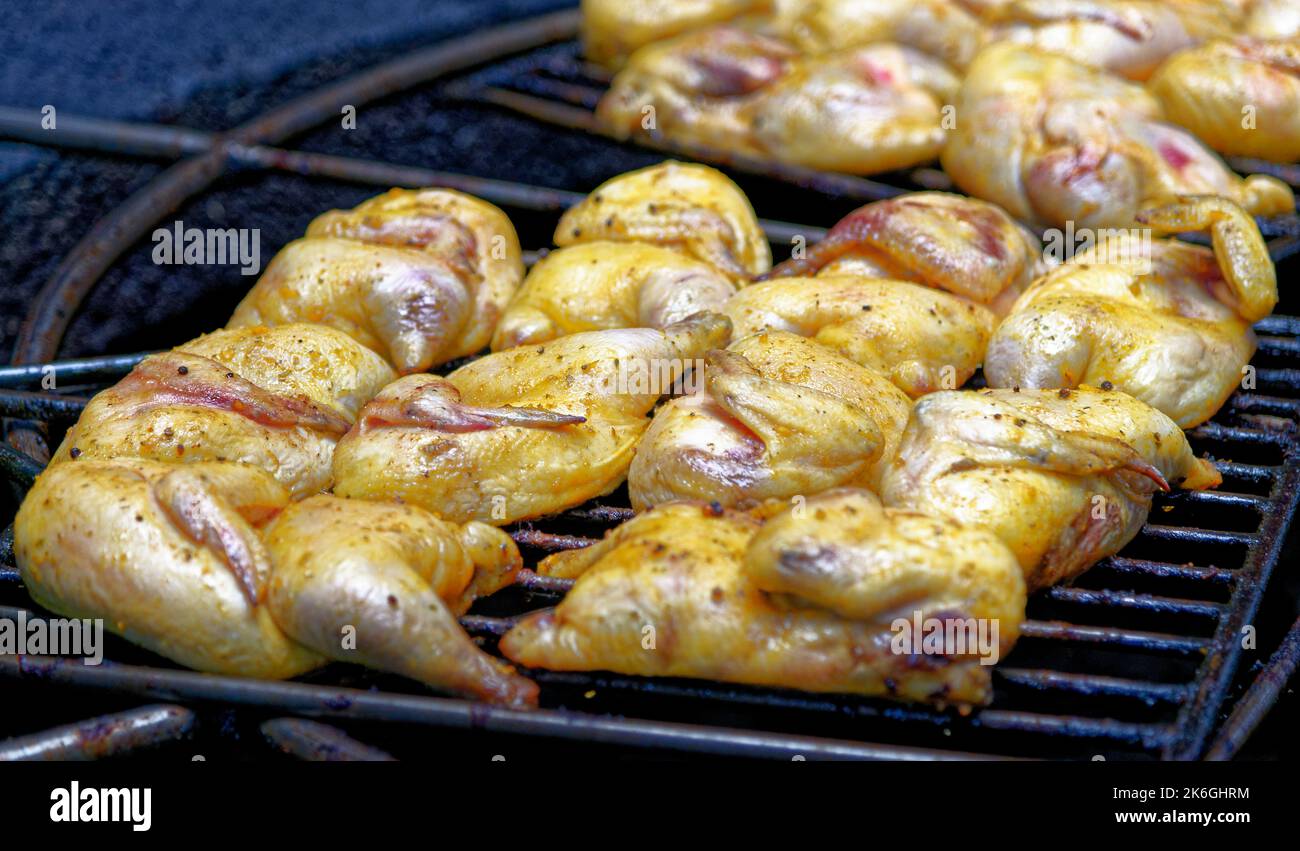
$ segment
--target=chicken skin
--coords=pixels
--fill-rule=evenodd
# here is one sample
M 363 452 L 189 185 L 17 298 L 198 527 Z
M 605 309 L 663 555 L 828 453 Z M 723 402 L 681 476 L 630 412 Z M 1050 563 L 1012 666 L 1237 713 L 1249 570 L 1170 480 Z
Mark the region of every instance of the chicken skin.
M 727 343 L 731 324 L 720 314 L 699 314 L 662 330 L 638 328 L 572 334 L 540 346 L 520 347 L 485 356 L 451 373 L 446 379 L 427 375 L 405 377 L 387 388 L 362 411 L 358 424 L 341 442 L 335 455 L 335 492 L 338 496 L 401 501 L 420 506 L 456 523 L 474 520 L 499 525 L 559 512 L 616 489 L 625 479 L 636 444 L 649 424 L 647 416 L 659 397 L 670 390 L 704 353 Z
M 948 293 L 904 281 L 839 275 L 813 278 L 783 277 L 744 288 L 728 302 L 724 312 L 731 318 L 736 339 L 766 329 L 793 333 L 807 337 L 862 366 L 878 371 L 913 398 L 941 389 L 956 389 L 968 380 L 982 361 L 996 321 L 991 310 Z
M 631 503 L 635 510 L 678 499 L 693 499 L 733 507 L 749 507 L 767 500 L 813 494 L 839 485 L 859 483 L 876 488 L 885 466 L 890 463 L 910 413 L 911 400 L 882 374 L 861 366 L 808 339 L 782 331 L 765 331 L 736 341 L 726 350 L 706 354 L 703 385 L 697 393 L 668 401 L 656 412 L 631 464 L 628 480 Z
M 329 488 L 332 455 L 336 442 L 350 428 L 362 406 L 396 376 L 380 357 L 341 332 L 322 325 L 294 324 L 269 327 L 243 327 L 213 332 L 168 352 L 149 356 L 116 385 L 94 396 L 51 460 L 53 466 L 78 458 L 142 458 L 165 462 L 238 461 L 267 471 L 298 498 Z
M 667 161 L 657 165 L 619 175 L 600 186 L 562 216 L 553 237 L 556 245 L 563 247 L 594 241 L 650 243 L 675 249 L 710 264 L 737 281 L 744 281 L 771 269 L 771 248 L 748 199 L 736 184 L 719 171 L 702 165 Z
M 718 312 L 737 288 L 733 280 L 710 265 L 672 249 L 648 243 L 595 241 L 557 250 L 534 265 L 497 326 L 492 343 L 493 351 L 546 342 L 571 333 L 630 327 L 662 328 L 702 311 Z
M 951 132 L 941 158 L 946 171 L 964 191 L 998 204 L 1022 221 L 1039 226 L 1103 228 L 1135 226 L 1137 211 L 1153 203 L 1167 203 L 1184 194 L 1215 194 L 1231 199 L 1254 215 L 1276 215 L 1294 209 L 1293 192 L 1282 182 L 1262 174 L 1239 179 L 1205 146 L 1182 129 L 1163 123 L 1158 102 L 1141 87 L 1080 65 L 1068 59 L 1016 44 L 998 44 L 985 49 L 972 64 L 958 97 L 956 129 Z
M 596 546 L 548 557 L 539 568 L 550 575 L 580 575 L 575 585 L 557 608 L 525 616 L 499 644 L 508 658 L 527 667 L 560 670 L 608 670 L 632 675 L 692 677 L 774 687 L 968 704 L 988 701 L 991 669 L 967 648 L 949 647 L 934 655 L 896 651 L 896 621 L 915 617 L 984 618 L 999 624 L 999 643 L 988 648 L 992 656 L 1010 648 L 1023 618 L 1026 592 L 1014 558 L 992 536 L 948 522 L 883 511 L 871 493 L 834 491 L 810 498 L 802 517 L 792 510 L 771 520 L 765 530 L 757 516 L 691 502 L 666 503 L 621 525 Z M 828 603 L 825 607 L 791 593 L 796 588 Z M 945 547 L 925 541 L 938 532 Z
M 1300 34 L 1285 39 L 1267 40 L 1247 38 L 1219 40 L 1175 54 L 1159 68 L 1148 84 L 1170 120 L 1186 128 L 1219 153 L 1288 163 L 1300 160 Z
M 478 522 L 459 527 L 414 506 L 341 499 L 322 495 L 289 506 L 268 525 L 264 540 L 274 566 L 267 592 L 268 606 L 285 632 L 326 657 L 405 675 L 434 687 L 491 702 L 526 707 L 536 705 L 537 686 L 477 647 L 456 621 L 475 599 L 510 584 L 522 563 L 514 542 L 501 531 Z M 354 642 L 343 641 L 350 629 Z
M 488 345 L 492 330 L 523 277 L 522 255 L 513 225 L 500 209 L 476 198 L 449 190 L 392 190 L 347 211 L 329 211 L 311 222 L 305 236 L 281 249 L 233 315 L 228 327 L 313 321 L 335 327 L 384 356 L 402 374 L 423 371 L 441 363 L 478 352 Z
M 986 37 L 982 22 L 957 0 L 776 0 L 776 10 L 763 29 L 787 40 L 804 53 L 813 55 L 880 42 L 894 42 L 911 47 L 942 60 L 953 68 L 964 69 L 975 56 Z
M 1015 553 L 1031 591 L 1077 576 L 1097 561 L 1122 549 L 1138 532 L 1148 516 L 1153 492 L 1175 486 L 1191 490 L 1217 486 L 1222 479 L 1211 463 L 1195 457 L 1181 429 L 1164 414 L 1125 393 L 1082 386 L 1072 390 L 998 389 L 934 393 L 917 402 L 892 466 L 886 471 L 880 491 L 886 505 L 975 524 L 993 532 Z
M 646 46 L 635 53 L 597 106 L 597 118 L 618 139 L 652 131 L 674 142 L 819 169 L 866 174 L 908 167 L 936 159 L 944 143 L 943 106 L 951 103 L 960 81 L 944 63 L 912 48 L 890 43 L 873 44 L 815 56 L 803 56 L 786 42 L 733 26 L 697 31 Z
M 581 37 L 584 55 L 592 62 L 616 70 L 624 64 L 631 53 L 644 45 L 696 29 L 733 20 L 744 15 L 768 10 L 772 0 L 636 0 L 582 0 Z
M 1300 0 L 1249 0 L 1239 29 L 1242 34 L 1263 39 L 1271 39 L 1286 38 L 1300 35 Z
M 938 192 L 916 192 L 865 205 L 837 222 L 822 241 L 806 248 L 802 257 L 778 264 L 767 277 L 847 274 L 910 281 L 950 292 L 989 307 L 1002 316 L 1028 284 L 1047 269 L 1037 238 L 995 205 L 963 196 Z
M 1275 270 L 1255 222 L 1237 206 L 1220 198 L 1186 198 L 1175 204 L 1142 211 L 1140 218 L 1158 232 L 1173 233 L 1204 229 L 1211 233 L 1214 250 L 1172 240 L 1144 240 L 1130 231 L 1121 231 L 1048 274 L 1024 294 L 992 337 L 985 363 L 985 376 L 992 387 L 1061 388 L 1108 383 L 1160 410 L 1185 429 L 1210 419 L 1237 388 L 1257 344 L 1251 325 L 1271 312 L 1278 298 Z

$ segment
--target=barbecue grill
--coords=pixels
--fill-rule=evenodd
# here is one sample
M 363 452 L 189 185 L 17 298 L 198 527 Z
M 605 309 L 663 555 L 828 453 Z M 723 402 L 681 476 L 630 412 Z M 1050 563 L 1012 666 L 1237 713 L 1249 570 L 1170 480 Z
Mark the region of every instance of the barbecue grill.
M 978 757 L 1231 758 L 1266 713 L 1300 658 L 1300 621 L 1231 708 L 1228 699 L 1242 683 L 1243 631 L 1252 626 L 1278 566 L 1300 493 L 1300 452 L 1295 433 L 1300 407 L 1300 316 L 1300 306 L 1284 285 L 1278 314 L 1259 322 L 1254 389 L 1238 391 L 1215 419 L 1188 433 L 1195 451 L 1214 460 L 1225 480 L 1220 490 L 1157 497 L 1150 521 L 1123 552 L 1098 564 L 1072 584 L 1032 596 L 1021 640 L 996 670 L 994 703 L 966 714 L 882 700 L 695 681 L 590 673 L 525 672 L 542 686 L 541 711 L 523 712 L 434 695 L 415 682 L 339 663 L 289 683 L 192 673 L 112 637 L 99 667 L 68 658 L 0 656 L 0 675 L 64 717 L 83 698 L 105 715 L 0 742 L 0 757 L 76 758 L 134 754 L 194 737 L 259 754 L 261 737 L 283 752 L 307 759 L 373 759 L 419 755 L 436 730 L 478 730 L 520 749 L 557 743 L 578 752 L 606 753 L 610 747 L 753 757 L 948 759 Z M 297 234 L 306 218 L 392 186 L 443 186 L 478 195 L 509 213 L 533 259 L 546 249 L 559 212 L 584 197 L 575 192 L 434 170 L 339 152 L 334 135 L 312 131 L 337 119 L 342 103 L 398 113 L 453 99 L 472 115 L 503 108 L 559 125 L 556 144 L 579 146 L 610 162 L 616 146 L 592 139 L 591 107 L 607 79 L 581 61 L 575 39 L 578 13 L 568 10 L 414 51 L 299 97 L 225 133 L 60 116 L 57 134 L 42 130 L 37 112 L 0 108 L 0 136 L 65 148 L 174 161 L 91 228 L 46 280 L 23 323 L 11 367 L 0 367 L 0 414 L 8 418 L 8 443 L 0 445 L 0 472 L 21 494 L 90 394 L 126 373 L 144 354 L 55 359 L 78 309 L 96 310 L 96 295 L 129 273 L 149 269 L 147 234 L 175 218 L 203 220 L 238 195 L 261 197 L 288 186 L 321 202 L 301 211 L 268 204 L 260 225 L 273 245 Z M 944 175 L 927 168 L 872 180 L 741 160 L 708 150 L 684 150 L 649 137 L 640 144 L 720 164 L 737 176 L 759 210 L 796 211 L 824 226 L 859 204 L 918 188 L 948 188 Z M 623 491 L 558 516 L 509 528 L 529 565 L 551 551 L 586 546 L 632 514 Z M 559 602 L 571 583 L 525 571 L 514 586 L 479 602 L 461 623 L 489 651 L 518 615 Z M 0 617 L 41 617 L 13 566 L 11 516 L 0 521 Z M 1300 267 L 1300 228 L 1293 215 L 1262 223 L 1283 282 Z M 763 225 L 779 258 L 796 236 L 816 242 L 825 228 L 765 218 Z M 193 304 L 181 306 L 197 332 L 207 330 L 222 300 L 198 283 Z M 173 324 L 141 335 L 160 348 L 193 336 Z M 241 297 L 251 282 L 223 269 L 226 296 Z M 65 719 L 27 714 L 28 730 Z M 633 153 L 633 166 L 661 156 Z M 1295 184 L 1295 168 L 1274 171 Z

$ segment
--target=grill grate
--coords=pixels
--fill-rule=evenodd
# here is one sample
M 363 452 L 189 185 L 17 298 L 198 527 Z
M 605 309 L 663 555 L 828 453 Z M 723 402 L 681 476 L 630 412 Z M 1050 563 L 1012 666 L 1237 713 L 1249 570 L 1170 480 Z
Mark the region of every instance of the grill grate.
M 432 696 L 415 683 L 351 666 L 333 665 L 297 682 L 271 683 L 187 672 L 120 640 L 111 640 L 105 665 L 94 667 L 70 659 L 0 656 L 0 674 L 48 689 L 74 687 L 155 704 L 84 722 L 76 728 L 117 731 L 103 751 L 69 751 L 69 727 L 15 741 L 8 752 L 109 755 L 188 735 L 192 718 L 169 703 L 269 715 L 259 730 L 271 746 L 303 758 L 375 758 L 387 755 L 331 727 L 282 716 L 333 717 L 338 723 L 474 729 L 602 745 L 648 747 L 742 756 L 829 758 L 965 758 L 970 756 L 1196 758 L 1205 751 L 1241 654 L 1240 631 L 1252 621 L 1280 553 L 1300 492 L 1300 454 L 1294 435 L 1300 407 L 1300 318 L 1276 315 L 1257 324 L 1256 389 L 1239 392 L 1213 421 L 1188 434 L 1196 451 L 1213 458 L 1225 478 L 1221 491 L 1157 497 L 1151 521 L 1123 553 L 1096 566 L 1071 586 L 1052 588 L 1033 597 L 1020 643 L 995 673 L 995 703 L 966 716 L 925 706 L 688 680 L 642 678 L 603 673 L 527 672 L 541 684 L 543 711 L 528 713 Z M 130 369 L 140 354 L 52 363 L 62 391 L 37 391 L 72 312 L 109 266 L 178 203 L 203 193 L 227 171 L 258 169 L 379 186 L 442 185 L 480 195 L 514 213 L 555 215 L 581 195 L 382 162 L 272 148 L 283 137 L 334 117 L 336 102 L 360 103 L 542 42 L 572 38 L 575 16 L 565 12 L 408 56 L 292 103 L 225 137 L 183 129 L 60 117 L 60 145 L 151 157 L 187 157 L 106 218 L 65 260 L 32 308 L 14 366 L 0 369 L 0 415 L 13 418 L 12 441 L 38 458 L 94 390 Z M 631 514 L 623 491 L 594 504 L 510 529 L 530 565 L 549 552 L 586 545 Z M 571 583 L 525 571 L 515 586 L 479 602 L 462 624 L 490 651 L 519 614 L 558 603 Z M 566 42 L 505 63 L 507 72 L 544 57 L 548 69 L 532 74 L 533 97 L 591 98 L 568 85 L 570 69 L 599 84 Z M 897 192 L 934 178 L 915 173 L 900 187 L 838 176 L 769 174 L 815 190 Z M 35 609 L 13 568 L 11 526 L 0 544 L 0 616 Z M 0 134 L 48 144 L 36 114 L 3 109 Z M 3 445 L 0 470 L 20 487 L 40 465 Z M 765 220 L 766 231 L 778 251 L 796 233 L 816 241 L 822 229 Z M 1278 262 L 1296 253 L 1300 239 L 1283 227 L 1269 247 Z

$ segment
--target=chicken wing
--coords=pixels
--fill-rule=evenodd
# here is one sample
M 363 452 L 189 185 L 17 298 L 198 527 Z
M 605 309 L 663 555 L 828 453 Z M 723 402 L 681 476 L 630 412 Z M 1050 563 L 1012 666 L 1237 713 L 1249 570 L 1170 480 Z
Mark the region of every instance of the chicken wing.
M 726 350 L 706 354 L 703 385 L 696 394 L 672 399 L 658 410 L 637 448 L 628 476 L 631 504 L 637 510 L 676 499 L 693 499 L 744 508 L 768 500 L 813 494 L 838 485 L 860 483 L 876 488 L 885 466 L 891 462 L 910 411 L 911 400 L 883 375 L 836 354 L 809 339 L 781 331 L 767 331 L 738 340 Z
M 805 248 L 802 256 L 777 265 L 767 277 L 847 274 L 903 280 L 942 289 L 989 307 L 1003 316 L 1024 288 L 1047 268 L 1038 239 L 995 205 L 963 196 L 938 192 L 917 192 L 865 205 L 839 221 L 822 241 Z
M 747 287 L 735 295 L 725 307 L 737 338 L 766 329 L 786 331 L 810 338 L 857 363 L 888 376 L 893 383 L 914 398 L 937 389 L 953 389 L 962 385 L 981 363 L 996 320 L 992 312 L 985 307 L 936 289 L 901 281 L 842 275 L 810 278 L 784 277 Z
M 1280 162 L 1300 161 L 1300 34 L 1285 39 L 1269 40 L 1246 38 L 1219 40 L 1175 54 L 1160 66 L 1148 84 L 1170 120 L 1190 130 L 1213 149 L 1223 154 L 1251 157 Z
M 239 461 L 269 472 L 297 498 L 326 489 L 330 483 L 331 458 L 336 441 L 349 429 L 362 405 L 396 376 L 380 357 L 341 332 L 322 325 L 294 324 L 269 327 L 243 327 L 213 332 L 168 352 L 147 357 L 124 380 L 93 397 L 52 458 L 51 465 L 74 459 L 136 457 L 168 462 Z
M 485 349 L 496 322 L 523 278 L 521 251 L 513 225 L 501 210 L 479 199 L 449 190 L 393 190 L 347 211 L 329 211 L 311 222 L 305 236 L 280 251 L 236 310 L 228 327 L 308 321 L 331 325 L 384 356 L 403 374 L 419 371 Z
M 993 387 L 1054 388 L 1109 384 L 1150 404 L 1186 428 L 1210 419 L 1239 385 L 1257 344 L 1251 324 L 1269 314 L 1278 298 L 1275 270 L 1255 222 L 1237 206 L 1223 199 L 1202 197 L 1143 211 L 1138 218 L 1166 234 L 1205 228 L 1212 234 L 1214 251 L 1174 240 L 1152 240 L 1123 230 L 1075 257 L 1027 290 L 994 334 L 985 363 L 985 377 Z
M 644 328 L 578 333 L 538 346 L 520 347 L 485 356 L 442 378 L 426 375 L 405 377 L 384 390 L 362 412 L 357 426 L 343 438 L 334 457 L 336 495 L 384 500 L 397 498 L 459 523 L 476 519 L 496 526 L 558 512 L 614 490 L 625 479 L 635 446 L 650 422 L 646 416 L 662 394 L 668 392 L 705 352 L 726 343 L 731 327 L 725 316 L 705 313 L 660 330 Z
M 717 170 L 701 165 L 669 161 L 616 176 L 600 186 L 561 217 L 553 241 L 561 247 L 599 240 L 656 244 L 673 248 L 710 264 L 740 282 L 771 268 L 771 249 L 746 196 L 735 183 Z
M 267 595 L 268 607 L 286 633 L 326 657 L 401 674 L 442 689 L 493 702 L 521 706 L 536 705 L 537 686 L 477 647 L 456 621 L 477 596 L 486 595 L 510 583 L 522 564 L 515 543 L 501 531 L 477 522 L 458 527 L 416 507 L 316 496 L 287 507 L 265 529 L 265 544 L 274 565 Z
M 1101 559 L 1118 551 L 1136 535 L 1148 515 L 1153 492 L 1175 485 L 1190 490 L 1216 486 L 1222 480 L 1212 464 L 1195 457 L 1181 429 L 1164 414 L 1122 392 L 1083 387 L 1056 391 L 1001 389 L 933 393 L 916 403 L 894 462 L 884 475 L 881 491 L 885 504 L 961 521 L 991 530 L 1015 553 L 1031 591 L 1076 576 Z
M 1025 589 L 1013 557 L 987 534 L 963 531 L 956 524 L 901 515 L 885 516 L 874 497 L 862 492 L 832 492 L 811 498 L 802 517 L 791 512 L 773 519 L 765 535 L 756 516 L 690 502 L 666 503 L 623 524 L 593 547 L 549 557 L 540 568 L 551 575 L 581 574 L 558 608 L 525 616 L 501 641 L 502 652 L 522 666 L 560 670 L 607 670 L 636 675 L 693 677 L 749 684 L 971 704 L 989 699 L 990 667 L 981 664 L 972 647 L 943 647 L 938 654 L 910 653 L 897 643 L 899 618 L 982 618 L 1000 625 L 998 640 L 987 648 L 992 656 L 1011 646 L 1023 617 Z M 790 593 L 794 586 L 817 598 L 836 585 L 854 590 L 829 595 L 835 608 L 823 608 Z M 969 552 L 990 559 L 979 565 L 967 562 L 963 545 L 970 539 L 978 542 Z M 948 546 L 926 545 L 923 537 L 938 530 Z
M 585 57 L 593 62 L 614 69 L 621 67 L 632 52 L 644 45 L 706 26 L 727 22 L 747 14 L 767 12 L 772 0 L 636 0 L 582 0 L 581 38 Z
M 619 139 L 651 131 L 672 141 L 717 149 L 728 153 L 822 169 L 867 174 L 907 167 L 936 159 L 944 143 L 943 106 L 951 103 L 960 81 L 941 61 L 906 46 L 881 43 L 806 58 L 785 42 L 731 26 L 693 32 L 637 50 L 598 105 L 597 116 L 605 128 Z
M 492 343 L 493 352 L 522 345 L 540 344 L 571 333 L 630 327 L 662 328 L 702 311 L 719 311 L 737 288 L 733 280 L 710 265 L 672 249 L 647 243 L 594 241 L 557 250 L 534 265 L 497 326 Z
M 965 69 L 987 37 L 982 22 L 957 0 L 776 0 L 776 11 L 763 26 L 765 30 L 789 41 L 805 54 L 818 54 L 880 42 L 897 42 L 939 58 L 954 68 Z
M 1255 175 L 1242 179 L 1231 173 L 1220 159 L 1187 132 L 1162 122 L 1159 104 L 1141 87 L 1042 51 L 1013 44 L 1000 44 L 984 49 L 972 65 L 957 99 L 956 123 L 942 154 L 943 167 L 960 187 L 971 194 L 999 204 L 1019 220 L 1042 226 L 1102 228 L 1134 226 L 1137 211 L 1148 204 L 1168 202 L 1182 194 L 1215 194 L 1234 200 L 1255 216 L 1283 213 L 1294 209 L 1294 198 L 1288 186 L 1272 177 Z

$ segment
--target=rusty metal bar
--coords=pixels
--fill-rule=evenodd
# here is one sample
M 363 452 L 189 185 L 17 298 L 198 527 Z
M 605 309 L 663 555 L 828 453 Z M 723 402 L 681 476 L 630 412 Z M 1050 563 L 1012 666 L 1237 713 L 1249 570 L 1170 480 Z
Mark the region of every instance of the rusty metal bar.
M 29 735 L 0 741 L 0 761 L 58 761 L 93 760 L 127 754 L 137 750 L 186 737 L 193 727 L 194 713 L 184 707 L 172 705 L 152 705 L 117 713 L 100 716 Z
M 343 762 L 362 761 L 374 762 L 395 761 L 394 757 L 386 752 L 358 741 L 334 726 L 299 718 L 278 718 L 267 721 L 260 725 L 260 730 L 271 745 L 284 753 L 305 761 Z

